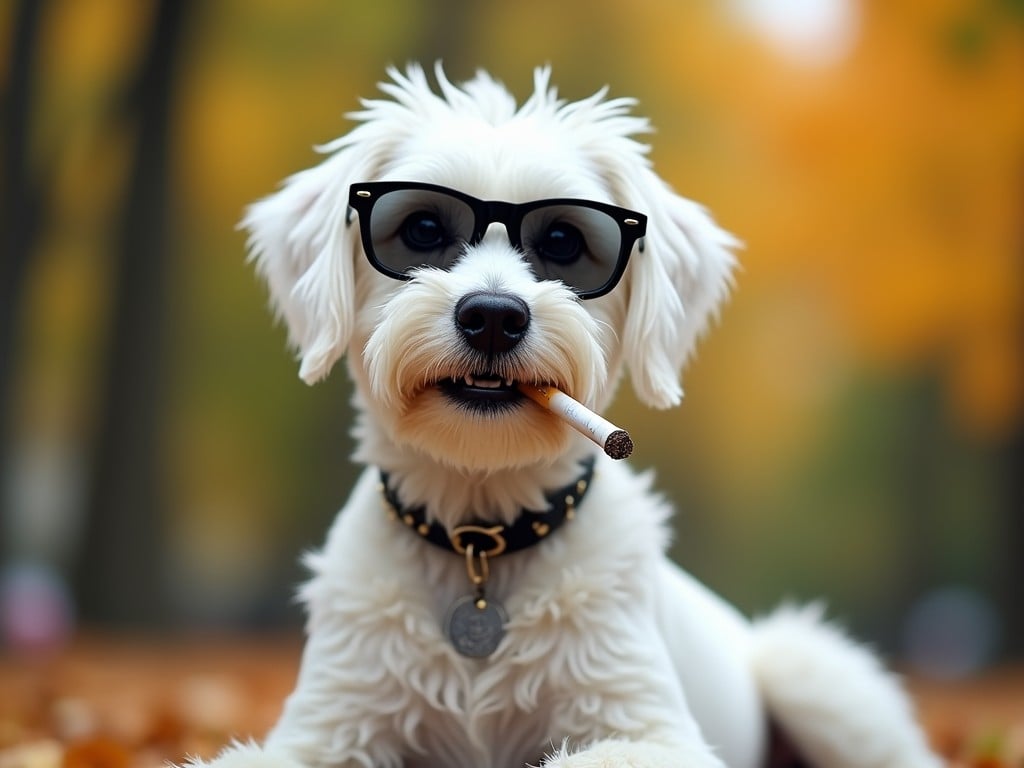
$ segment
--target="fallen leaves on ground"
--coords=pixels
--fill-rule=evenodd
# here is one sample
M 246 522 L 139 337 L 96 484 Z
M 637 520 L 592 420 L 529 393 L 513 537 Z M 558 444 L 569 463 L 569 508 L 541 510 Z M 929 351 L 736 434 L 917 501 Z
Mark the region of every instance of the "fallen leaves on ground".
M 168 762 L 181 763 L 190 756 L 208 758 L 233 739 L 260 738 L 278 717 L 283 700 L 294 685 L 301 649 L 300 637 L 257 640 L 191 639 L 181 641 L 114 638 L 87 638 L 60 652 L 42 655 L 0 655 L 0 768 L 165 768 Z M 1024 768 L 1024 670 L 1008 670 L 976 680 L 945 684 L 916 682 L 911 687 L 932 742 L 951 768 Z

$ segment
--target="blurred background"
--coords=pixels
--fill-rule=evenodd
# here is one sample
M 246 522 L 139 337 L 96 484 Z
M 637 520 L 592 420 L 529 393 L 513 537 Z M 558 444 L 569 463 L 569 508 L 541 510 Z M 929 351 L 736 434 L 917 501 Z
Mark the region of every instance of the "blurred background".
M 11 0 L 0 7 L 2 194 L 0 201 L 0 619 L 7 648 L 37 648 L 65 643 L 77 629 L 256 632 L 298 628 L 302 617 L 292 601 L 300 551 L 317 545 L 354 479 L 348 385 L 342 368 L 316 388 L 303 385 L 234 229 L 244 206 L 318 159 L 312 148 L 350 129 L 344 115 L 372 96 L 387 65 L 442 59 L 454 80 L 485 67 L 525 99 L 535 66 L 550 63 L 563 97 L 581 99 L 607 83 L 613 96 L 635 96 L 658 130 L 650 139 L 657 170 L 680 192 L 704 203 L 745 242 L 735 293 L 684 379 L 687 399 L 672 413 L 649 412 L 623 387 L 610 418 L 628 427 L 638 444 L 634 465 L 653 469 L 678 510 L 674 557 L 745 611 L 763 613 L 781 601 L 821 598 L 847 627 L 921 674 L 955 678 L 1024 655 L 1024 5 L 1020 0 L 618 0 L 452 2 L 302 0 Z

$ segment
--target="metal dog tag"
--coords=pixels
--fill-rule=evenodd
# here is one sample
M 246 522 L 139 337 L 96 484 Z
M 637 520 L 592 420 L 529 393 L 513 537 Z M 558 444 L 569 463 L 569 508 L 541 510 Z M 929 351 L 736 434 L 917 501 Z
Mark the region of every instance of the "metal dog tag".
M 455 649 L 464 656 L 475 658 L 485 658 L 494 652 L 505 633 L 506 613 L 502 606 L 496 602 L 475 596 L 466 596 L 456 601 L 449 609 L 446 620 L 446 634 Z

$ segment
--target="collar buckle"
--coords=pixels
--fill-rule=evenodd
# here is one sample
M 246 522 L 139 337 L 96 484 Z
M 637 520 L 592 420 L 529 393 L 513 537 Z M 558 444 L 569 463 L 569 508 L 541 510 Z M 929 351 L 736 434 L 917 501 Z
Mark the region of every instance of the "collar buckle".
M 451 545 L 455 552 L 461 555 L 467 554 L 468 548 L 472 548 L 476 556 L 494 557 L 503 553 L 507 547 L 507 542 L 504 537 L 505 526 L 497 525 L 490 527 L 475 525 L 461 525 L 450 532 L 450 539 Z M 479 541 L 464 542 L 463 536 L 470 538 L 484 537 L 490 540 L 492 546 L 484 548 Z

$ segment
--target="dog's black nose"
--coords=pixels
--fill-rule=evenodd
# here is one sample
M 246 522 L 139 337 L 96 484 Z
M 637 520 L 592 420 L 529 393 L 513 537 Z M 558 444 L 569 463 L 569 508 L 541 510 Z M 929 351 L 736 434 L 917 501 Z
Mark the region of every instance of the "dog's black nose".
M 530 313 L 527 305 L 522 299 L 509 294 L 479 291 L 467 294 L 456 305 L 454 318 L 457 326 L 471 347 L 489 356 L 498 355 L 509 351 L 524 338 L 530 323 Z

